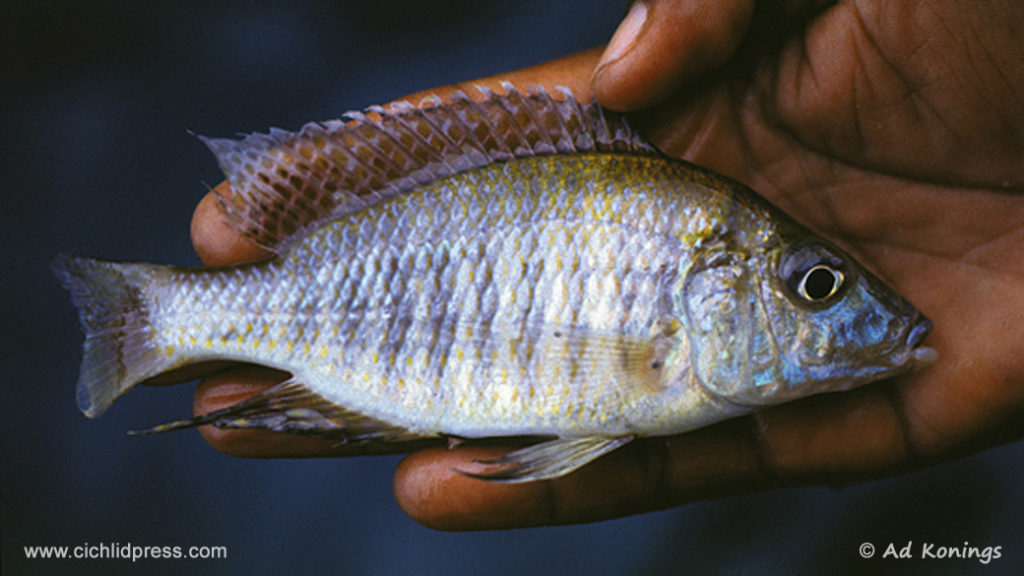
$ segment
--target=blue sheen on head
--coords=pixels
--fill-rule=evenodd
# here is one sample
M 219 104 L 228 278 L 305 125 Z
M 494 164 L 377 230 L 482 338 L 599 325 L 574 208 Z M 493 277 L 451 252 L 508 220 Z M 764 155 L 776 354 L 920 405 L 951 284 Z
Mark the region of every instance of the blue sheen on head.
M 684 297 L 693 334 L 693 363 L 699 379 L 713 393 L 733 403 L 754 406 L 776 404 L 816 393 L 843 390 L 904 372 L 921 364 L 922 354 L 914 354 L 931 324 L 912 306 L 842 252 L 821 241 L 809 240 L 796 243 L 782 252 L 775 263 L 765 263 L 763 258 L 722 260 L 691 272 Z

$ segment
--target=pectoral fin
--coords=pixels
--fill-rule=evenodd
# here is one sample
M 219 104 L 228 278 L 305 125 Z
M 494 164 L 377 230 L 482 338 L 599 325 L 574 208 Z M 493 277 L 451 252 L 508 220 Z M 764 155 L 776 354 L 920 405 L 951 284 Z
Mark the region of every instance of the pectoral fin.
M 173 422 L 137 432 L 131 434 L 154 434 L 211 424 L 218 428 L 241 429 L 262 429 L 299 434 L 315 435 L 339 440 L 342 444 L 364 444 L 372 442 L 394 443 L 421 440 L 424 436 L 415 434 L 404 428 L 392 425 L 346 409 L 325 399 L 294 379 L 281 383 L 263 392 L 229 407 L 192 418 Z
M 622 436 L 618 437 L 598 437 L 560 438 L 535 444 L 509 453 L 497 459 L 480 462 L 485 465 L 500 467 L 498 471 L 481 473 L 459 472 L 470 477 L 494 482 L 515 483 L 522 483 L 556 478 L 574 471 L 633 440 L 633 436 Z

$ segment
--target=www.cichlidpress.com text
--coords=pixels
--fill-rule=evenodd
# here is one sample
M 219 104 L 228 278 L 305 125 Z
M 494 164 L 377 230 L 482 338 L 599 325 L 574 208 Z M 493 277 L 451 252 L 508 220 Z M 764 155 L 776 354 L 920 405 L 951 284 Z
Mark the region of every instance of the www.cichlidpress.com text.
M 176 546 L 141 546 L 128 543 L 124 544 L 114 543 L 90 544 L 86 543 L 76 546 L 24 546 L 25 557 L 32 559 L 65 559 L 88 560 L 111 559 L 133 561 L 163 559 L 179 560 L 188 559 L 222 559 L 227 557 L 228 551 L 226 546 L 192 546 L 188 547 Z

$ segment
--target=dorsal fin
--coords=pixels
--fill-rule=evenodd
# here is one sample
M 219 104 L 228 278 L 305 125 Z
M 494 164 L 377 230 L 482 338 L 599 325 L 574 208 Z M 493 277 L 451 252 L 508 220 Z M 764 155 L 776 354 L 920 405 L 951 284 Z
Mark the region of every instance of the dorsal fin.
M 268 249 L 278 249 L 290 239 L 308 229 L 435 180 L 493 163 L 532 156 L 594 151 L 655 153 L 655 149 L 635 134 L 620 115 L 608 112 L 595 104 L 580 104 L 567 89 L 559 88 L 555 97 L 537 87 L 521 93 L 510 84 L 502 83 L 503 95 L 478 87 L 483 97 L 479 102 L 458 91 L 446 101 L 431 96 L 417 107 L 404 102 L 347 114 L 340 120 L 307 124 L 296 133 L 273 129 L 267 134 L 252 134 L 240 140 L 202 138 L 215 155 L 231 186 L 234 197 L 221 200 L 236 229 Z

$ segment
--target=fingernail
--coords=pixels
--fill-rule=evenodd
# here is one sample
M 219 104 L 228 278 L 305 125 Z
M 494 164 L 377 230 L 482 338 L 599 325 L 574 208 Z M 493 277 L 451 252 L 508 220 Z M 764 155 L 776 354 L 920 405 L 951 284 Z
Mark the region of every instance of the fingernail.
M 648 9 L 647 2 L 643 0 L 635 0 L 631 5 L 626 16 L 620 24 L 599 61 L 597 66 L 598 70 L 607 64 L 619 59 L 631 49 L 646 20 Z

